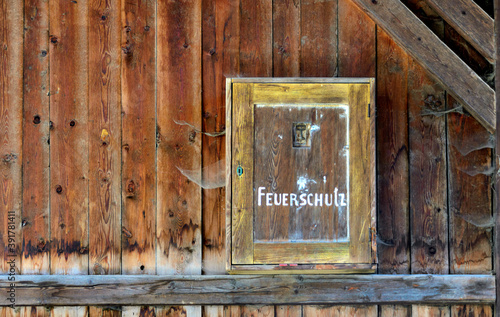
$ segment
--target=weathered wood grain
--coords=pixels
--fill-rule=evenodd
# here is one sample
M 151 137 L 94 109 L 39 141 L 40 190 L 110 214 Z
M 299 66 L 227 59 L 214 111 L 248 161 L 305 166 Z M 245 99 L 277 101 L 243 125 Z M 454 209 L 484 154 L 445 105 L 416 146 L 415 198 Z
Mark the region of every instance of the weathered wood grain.
M 26 317 L 49 317 L 51 312 L 50 308 L 41 306 L 27 306 L 23 307 L 16 308 L 19 309 L 17 316 Z
M 89 248 L 88 210 L 89 202 L 88 193 L 89 183 L 88 90 L 88 1 L 71 2 L 49 1 L 50 48 L 50 118 L 51 122 L 50 141 L 50 214 L 51 229 L 50 266 L 51 274 L 88 274 Z
M 2 46 L 0 53 L 0 178 L 0 256 L 1 260 L 0 267 L 0 272 L 7 273 L 11 270 L 15 273 L 19 273 L 22 236 L 21 235 L 21 214 L 23 205 L 22 168 L 23 157 L 22 152 L 23 114 L 23 30 L 23 2 L 0 1 L 0 42 Z
M 171 29 L 173 31 L 158 33 L 157 95 L 158 101 L 157 113 L 158 135 L 158 176 L 157 249 L 157 270 L 159 274 L 201 274 L 201 251 L 202 247 L 201 228 L 201 188 L 183 176 L 177 167 L 189 170 L 201 170 L 201 134 L 186 126 L 180 127 L 172 120 L 182 120 L 200 128 L 202 110 L 201 93 L 201 0 L 185 2 L 161 2 L 158 7 L 158 29 Z
M 294 264 L 299 263 L 351 263 L 353 255 L 349 251 L 351 243 L 320 243 L 316 242 L 310 243 L 300 243 L 296 242 L 290 243 L 254 243 L 254 264 L 283 264 L 290 263 Z
M 273 60 L 272 51 L 272 0 L 241 0 L 239 4 L 240 11 L 239 24 L 240 28 L 239 33 L 240 37 L 239 54 L 239 76 L 247 76 L 272 77 L 272 64 Z
M 286 306 L 279 305 L 275 306 L 275 316 L 278 317 L 302 317 L 303 315 L 303 307 L 299 305 L 290 306 Z
M 155 307 L 149 306 L 131 306 L 129 307 L 126 306 L 122 307 L 122 316 L 125 317 L 137 317 L 135 316 L 144 317 L 154 317 L 158 316 L 156 314 Z
M 408 74 L 408 105 L 409 121 L 410 185 L 411 243 L 411 273 L 447 274 L 449 270 L 448 239 L 447 173 L 445 116 L 439 114 L 446 109 L 445 91 L 428 76 L 426 71 L 412 59 L 410 59 Z
M 381 305 L 380 307 L 379 305 L 380 316 L 383 317 L 410 317 L 411 315 L 411 307 L 409 306 L 397 305 Z
M 23 98 L 24 102 L 23 119 L 23 161 L 23 211 L 22 220 L 24 224 L 22 231 L 23 238 L 21 272 L 25 274 L 50 274 L 49 261 L 49 191 L 49 158 L 49 99 L 48 95 L 49 85 L 48 26 L 49 14 L 47 1 L 25 0 L 24 19 L 25 29 L 24 38 L 24 85 Z
M 90 306 L 89 308 L 88 306 L 89 313 L 89 317 L 119 317 L 122 315 L 121 312 L 120 307 L 106 307 L 94 306 Z
M 53 317 L 87 317 L 89 312 L 88 311 L 88 307 L 84 306 L 76 306 L 72 307 L 68 306 L 65 306 L 61 307 L 55 307 L 51 308 L 50 312 L 50 316 Z
M 122 274 L 154 274 L 156 269 L 155 247 L 156 243 L 156 132 L 155 77 L 156 70 L 155 49 L 155 37 L 156 27 L 155 23 L 156 3 L 151 0 L 134 0 L 129 2 L 121 1 L 122 45 L 121 82 L 122 114 L 122 176 L 121 180 L 122 206 Z
M 360 317 L 364 316 L 369 317 L 377 317 L 377 306 L 304 306 L 304 310 L 303 317 L 339 317 L 343 316 L 356 317 Z
M 431 74 L 441 82 L 447 89 L 453 95 L 490 131 L 494 131 L 495 127 L 494 91 L 460 59 L 408 9 L 400 1 L 394 0 L 377 1 L 365 0 L 354 0 L 376 23 L 388 33 Z
M 375 116 L 373 111 L 375 107 L 375 100 L 372 100 L 373 95 L 371 89 L 373 89 L 372 85 L 360 84 L 354 84 L 349 86 L 349 158 L 349 197 L 350 218 L 349 222 L 350 242 L 349 240 L 350 253 L 350 263 L 370 263 L 372 259 L 372 245 L 370 241 L 373 232 L 375 232 L 376 202 L 375 176 L 376 171 L 375 160 Z
M 232 77 L 238 75 L 239 61 L 239 2 L 235 0 L 216 1 L 212 0 L 203 0 L 202 49 L 203 53 L 202 60 L 202 130 L 210 132 L 226 131 L 226 135 L 220 137 L 202 136 L 202 165 L 207 171 L 202 175 L 211 180 L 218 179 L 217 174 L 224 171 L 226 154 L 225 137 L 228 138 L 227 133 L 225 109 L 226 81 L 224 77 Z M 215 189 L 202 189 L 202 224 L 203 246 L 202 252 L 203 260 L 202 270 L 204 274 L 220 274 L 225 272 L 225 201 L 226 191 L 232 192 L 226 188 L 219 188 Z
M 225 315 L 224 306 L 220 305 L 206 305 L 202 307 L 202 316 L 213 317 L 224 317 Z
M 413 305 L 412 308 L 412 317 L 450 317 L 450 308 L 447 306 L 442 306 L 438 307 L 434 306 L 418 305 Z
M 409 197 L 409 176 L 407 90 L 408 56 L 384 31 L 377 29 L 377 103 L 378 107 L 377 114 L 377 124 L 378 200 L 378 235 L 380 239 L 378 245 L 379 273 L 394 273 L 401 274 L 410 272 Z
M 225 163 L 226 191 L 225 204 L 225 231 L 226 235 L 225 240 L 225 253 L 226 255 L 225 268 L 227 272 L 231 269 L 232 259 L 232 189 L 232 127 L 233 126 L 232 119 L 232 113 L 233 109 L 232 100 L 232 78 L 226 78 L 226 97 L 225 101 L 226 113 L 226 154 L 227 152 Z
M 233 91 L 232 116 L 239 118 L 239 122 L 233 122 L 232 132 L 233 144 L 231 157 L 232 191 L 232 208 L 231 231 L 232 240 L 231 244 L 232 260 L 232 264 L 253 264 L 253 194 L 253 188 L 253 159 L 254 155 L 253 140 L 247 136 L 252 135 L 254 124 L 254 108 L 250 107 L 252 94 L 253 84 L 233 84 Z M 242 174 L 238 176 L 235 169 L 242 167 Z
M 274 306 L 269 306 L 255 305 L 253 306 L 230 306 L 226 312 L 225 316 L 228 317 L 275 317 Z
M 301 43 L 300 76 L 307 77 L 331 77 L 336 75 L 337 61 L 337 1 L 333 0 L 315 1 L 317 0 L 300 0 L 301 12 L 300 22 L 301 26 Z
M 299 0 L 273 0 L 273 21 L 272 25 L 273 43 L 273 76 L 278 77 L 296 77 L 300 75 L 301 31 L 301 5 Z
M 487 60 L 471 45 L 452 27 L 448 24 L 444 24 L 444 41 L 448 47 L 450 47 L 453 51 L 456 54 L 491 87 L 493 87 L 494 77 L 494 65 Z
M 455 305 L 450 308 L 452 317 L 489 317 L 493 316 L 493 311 L 492 306 L 484 305 Z
M 440 16 L 456 30 L 484 56 L 489 62 L 494 63 L 496 56 L 494 28 L 494 20 L 473 1 L 471 0 L 445 1 L 433 0 L 425 0 L 429 5 L 440 14 Z
M 498 172 L 494 175 L 495 179 L 495 195 L 496 203 L 493 209 L 493 218 L 495 221 L 494 229 L 496 234 L 494 240 L 494 255 L 493 264 L 496 269 L 500 268 L 500 233 L 500 208 L 500 189 L 500 175 Z M 500 163 L 500 99 L 497 94 L 496 103 L 496 131 L 495 135 L 496 139 L 495 146 L 495 155 L 494 159 L 495 163 L 495 169 L 498 170 Z M 494 3 L 495 28 L 496 40 L 496 47 L 500 47 L 500 28 L 500 0 L 495 0 Z M 496 299 L 495 304 L 496 308 L 495 313 L 498 316 L 500 309 L 498 309 L 500 306 L 500 274 L 496 274 Z M 500 78 L 500 50 L 497 50 L 496 55 L 495 73 L 496 78 Z M 496 80 L 495 83 L 496 92 L 500 92 L 500 80 Z
M 356 5 L 351 1 L 338 1 L 338 76 L 343 77 L 376 77 L 376 34 L 375 23 Z
M 201 312 L 199 308 L 199 306 L 157 306 L 153 308 L 155 313 L 153 316 L 177 317 L 194 317 L 199 316 L 201 317 Z
M 121 130 L 121 92 L 120 69 L 121 56 L 120 41 L 121 28 L 120 11 L 120 2 L 116 0 L 108 1 L 90 0 L 89 7 L 89 42 L 97 44 L 89 46 L 89 173 L 89 256 L 89 274 L 119 274 L 121 270 Z
M 450 217 L 450 272 L 456 274 L 473 274 L 490 272 L 492 268 L 492 234 L 491 229 L 494 225 L 492 221 L 492 195 L 490 178 L 492 162 L 491 157 L 493 151 L 489 148 L 482 148 L 492 137 L 475 119 L 468 114 L 455 113 L 447 114 L 448 124 L 448 151 L 449 169 L 448 173 L 449 185 Z M 448 100 L 448 108 L 453 109 L 461 106 L 449 95 Z M 473 147 L 468 150 L 466 146 Z
M 128 305 L 203 305 L 292 304 L 398 304 L 419 303 L 431 305 L 478 303 L 492 304 L 495 299 L 495 277 L 490 275 L 417 275 L 352 275 L 346 276 L 324 275 L 275 275 L 259 276 L 251 275 L 227 276 L 184 276 L 112 275 L 74 276 L 70 279 L 60 275 L 20 275 L 16 277 L 16 285 L 17 305 Z M 6 292 L 10 284 L 5 275 L 0 279 L 0 291 Z M 0 305 L 6 305 L 4 298 Z

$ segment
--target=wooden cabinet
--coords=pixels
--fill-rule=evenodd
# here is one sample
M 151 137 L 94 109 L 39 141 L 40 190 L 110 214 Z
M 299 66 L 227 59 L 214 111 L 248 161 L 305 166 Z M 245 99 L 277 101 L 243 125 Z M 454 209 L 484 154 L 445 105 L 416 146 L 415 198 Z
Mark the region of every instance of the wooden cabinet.
M 373 272 L 376 268 L 375 215 L 376 200 L 375 183 L 375 123 L 374 80 L 337 78 L 319 79 L 259 78 L 227 79 L 227 181 L 228 195 L 227 212 L 228 272 L 233 273 L 328 273 Z

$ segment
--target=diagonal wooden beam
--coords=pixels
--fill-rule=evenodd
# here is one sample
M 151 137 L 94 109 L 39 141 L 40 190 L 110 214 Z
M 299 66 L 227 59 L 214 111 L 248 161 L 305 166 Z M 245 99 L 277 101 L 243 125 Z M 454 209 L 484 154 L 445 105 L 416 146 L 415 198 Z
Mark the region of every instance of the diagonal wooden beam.
M 445 86 L 448 91 L 465 106 L 468 111 L 483 125 L 491 132 L 495 131 L 496 120 L 495 115 L 495 92 L 466 64 L 430 30 L 399 0 L 352 0 L 367 14 L 432 75 Z
M 447 22 L 479 52 L 491 63 L 495 63 L 495 53 L 494 20 L 475 3 L 471 0 L 426 0 L 427 3 Z

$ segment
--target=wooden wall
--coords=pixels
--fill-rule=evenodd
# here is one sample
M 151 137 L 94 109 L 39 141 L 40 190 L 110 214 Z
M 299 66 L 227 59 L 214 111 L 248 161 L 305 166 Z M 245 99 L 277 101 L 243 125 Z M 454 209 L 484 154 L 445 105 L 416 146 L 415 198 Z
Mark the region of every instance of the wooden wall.
M 198 171 L 207 166 L 206 178 L 224 168 L 224 138 L 200 134 L 193 127 L 212 132 L 225 131 L 225 76 L 377 77 L 377 141 L 379 274 L 463 274 L 492 272 L 492 136 L 467 113 L 459 113 L 460 105 L 411 58 L 349 0 L 183 0 L 171 1 L 135 0 L 0 0 L 0 227 L 1 273 L 9 272 L 9 233 L 14 235 L 17 274 L 224 274 L 225 241 L 224 188 L 203 189 L 182 175 L 178 168 Z M 462 305 L 437 307 L 415 306 L 290 306 L 40 307 L 0 308 L 0 316 L 201 316 L 491 316 L 491 306 Z M 406 0 L 407 5 L 482 75 L 487 75 L 492 66 L 486 62 L 420 0 Z M 15 227 L 10 233 L 8 211 L 15 211 Z M 183 120 L 193 126 L 175 123 Z

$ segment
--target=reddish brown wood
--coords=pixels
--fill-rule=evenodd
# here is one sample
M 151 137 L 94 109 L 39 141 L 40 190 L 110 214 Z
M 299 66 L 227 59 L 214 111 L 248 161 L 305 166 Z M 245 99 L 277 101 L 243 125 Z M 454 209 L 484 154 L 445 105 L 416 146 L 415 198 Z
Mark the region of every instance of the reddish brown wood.
M 105 1 L 91 0 L 89 4 L 89 42 L 96 44 L 89 47 L 89 154 L 90 181 L 89 188 L 89 245 L 90 257 L 89 268 L 90 274 L 119 274 L 121 270 L 121 141 L 121 93 L 120 66 L 121 56 L 120 41 L 121 27 L 119 9 L 121 3 L 117 0 Z
M 88 316 L 91 317 L 119 317 L 122 315 L 119 307 L 104 307 L 90 306 L 88 311 Z
M 406 273 L 410 272 L 409 225 L 409 191 L 408 132 L 407 91 L 408 57 L 384 31 L 377 29 L 377 106 L 377 120 L 378 150 L 377 154 L 378 170 L 378 236 L 380 240 L 378 244 L 379 268 L 379 273 Z
M 410 156 L 410 203 L 411 225 L 411 273 L 448 274 L 448 226 L 447 185 L 446 136 L 445 117 L 439 113 L 446 109 L 445 93 L 443 89 L 430 78 L 425 70 L 410 58 L 408 77 L 409 144 Z
M 22 274 L 50 274 L 49 259 L 50 240 L 49 233 L 49 181 L 50 175 L 49 171 L 50 147 L 49 142 L 49 98 L 47 94 L 49 89 L 49 47 L 47 34 L 49 25 L 49 6 L 47 1 L 35 0 L 25 0 L 24 21 L 26 30 L 24 34 L 24 86 L 23 97 L 24 101 L 23 148 L 23 219 L 24 223 L 23 230 L 23 255 L 21 269 Z
M 19 229 L 21 222 L 21 212 L 23 204 L 22 175 L 22 116 L 23 72 L 22 68 L 23 62 L 23 3 L 3 0 L 0 4 L 0 42 L 2 47 L 0 51 L 0 216 L 0 256 L 1 254 L 0 272 L 5 273 L 10 272 L 11 268 L 15 273 L 19 273 L 20 265 L 21 241 L 22 237 Z
M 225 105 L 226 83 L 225 78 L 238 75 L 239 60 L 239 1 L 233 0 L 218 1 L 210 0 L 204 0 L 202 9 L 203 15 L 203 23 L 202 27 L 203 39 L 202 73 L 203 77 L 202 102 L 203 100 L 202 125 L 203 130 L 209 132 L 220 132 L 225 130 Z M 202 269 L 204 274 L 223 274 L 225 270 L 225 204 L 226 188 L 217 188 L 215 189 L 203 189 L 202 193 L 203 259 L 203 265 Z M 203 167 L 207 171 L 202 175 L 209 183 L 220 179 L 224 179 L 225 161 L 225 136 L 214 137 L 202 135 Z
M 299 305 L 291 306 L 286 306 L 279 305 L 275 306 L 275 316 L 278 317 L 302 317 L 303 315 L 303 307 Z
M 492 306 L 482 305 L 454 305 L 456 306 L 451 306 L 451 316 L 454 317 L 489 317 L 493 316 L 493 310 Z
M 337 1 L 333 0 L 315 1 L 317 0 L 301 0 L 301 52 L 300 75 L 304 77 L 331 77 L 337 74 Z
M 88 126 L 88 10 L 86 1 L 76 2 L 51 0 L 49 4 L 50 46 L 50 118 L 51 122 L 50 141 L 50 190 L 51 254 L 50 266 L 51 274 L 88 274 L 89 249 L 88 224 L 89 149 Z
M 457 274 L 489 273 L 492 269 L 492 231 L 493 223 L 491 214 L 492 206 L 491 175 L 493 163 L 491 159 L 492 151 L 489 147 L 483 148 L 492 137 L 470 114 L 451 113 L 447 116 L 448 120 L 449 195 L 450 207 L 450 272 Z M 450 96 L 448 100 L 448 108 L 452 109 L 461 106 Z
M 275 317 L 274 306 L 253 306 L 247 305 L 249 306 L 229 306 L 225 314 L 226 317 L 238 317 L 242 316 L 247 317 Z
M 156 260 L 155 256 L 156 234 L 156 127 L 155 82 L 156 63 L 155 56 L 155 18 L 156 2 L 149 0 L 121 1 L 122 31 L 121 95 L 122 101 L 122 176 L 121 180 L 122 204 L 122 274 L 156 274 Z
M 241 0 L 239 5 L 240 11 L 240 34 L 239 75 L 243 76 L 264 77 L 272 77 L 272 71 L 272 0 Z
M 273 0 L 273 77 L 298 77 L 300 74 L 300 37 L 301 33 L 300 28 L 300 21 L 301 9 L 300 0 Z
M 158 274 L 201 274 L 201 188 L 183 176 L 177 168 L 200 171 L 201 165 L 201 136 L 190 127 L 177 125 L 173 120 L 182 120 L 197 127 L 201 125 L 201 0 L 185 2 L 160 2 L 158 9 L 158 28 L 173 31 L 158 33 L 158 61 L 157 68 L 158 102 L 157 115 L 158 129 L 157 133 L 158 143 L 158 188 L 157 239 L 158 243 L 157 254 Z
M 338 49 L 339 53 L 338 60 L 339 77 L 376 77 L 376 33 L 375 24 L 359 7 L 350 1 L 339 1 L 338 4 Z

